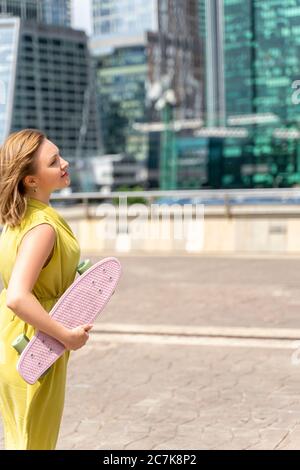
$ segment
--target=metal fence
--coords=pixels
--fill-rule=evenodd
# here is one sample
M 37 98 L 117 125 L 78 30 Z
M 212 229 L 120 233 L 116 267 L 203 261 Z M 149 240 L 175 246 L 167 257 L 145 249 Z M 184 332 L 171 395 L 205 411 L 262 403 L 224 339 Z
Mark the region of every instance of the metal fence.
M 107 193 L 95 192 L 85 192 L 71 193 L 66 195 L 58 194 L 53 194 L 51 200 L 51 204 L 55 205 L 61 203 L 65 205 L 80 203 L 88 206 L 94 203 L 117 201 L 121 198 L 129 201 L 139 199 L 146 204 L 171 204 L 175 203 L 180 204 L 190 204 L 225 205 L 265 205 L 300 204 L 300 188 L 256 189 L 203 190 L 178 190 L 162 191 L 158 190 L 150 191 L 112 192 Z

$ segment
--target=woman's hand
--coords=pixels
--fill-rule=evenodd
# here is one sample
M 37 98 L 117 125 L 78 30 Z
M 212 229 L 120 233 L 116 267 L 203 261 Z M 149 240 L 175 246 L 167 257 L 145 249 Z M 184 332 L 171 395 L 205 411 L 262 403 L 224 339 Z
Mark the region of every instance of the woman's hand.
M 67 330 L 66 334 L 62 341 L 67 350 L 75 350 L 79 349 L 84 346 L 89 338 L 89 334 L 88 333 L 91 329 L 94 326 L 90 324 L 86 324 L 77 327 L 70 330 Z

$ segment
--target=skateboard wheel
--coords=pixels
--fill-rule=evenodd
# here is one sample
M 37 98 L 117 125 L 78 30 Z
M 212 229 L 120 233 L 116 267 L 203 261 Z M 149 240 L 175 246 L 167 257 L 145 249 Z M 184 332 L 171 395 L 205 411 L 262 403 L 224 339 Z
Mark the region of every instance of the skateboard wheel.
M 77 268 L 77 272 L 81 275 L 82 274 L 88 269 L 92 266 L 91 261 L 89 259 L 85 259 L 87 260 L 84 260 L 79 264 Z
M 30 341 L 28 337 L 24 334 L 23 333 L 19 335 L 11 344 L 18 353 L 21 354 L 29 342 Z

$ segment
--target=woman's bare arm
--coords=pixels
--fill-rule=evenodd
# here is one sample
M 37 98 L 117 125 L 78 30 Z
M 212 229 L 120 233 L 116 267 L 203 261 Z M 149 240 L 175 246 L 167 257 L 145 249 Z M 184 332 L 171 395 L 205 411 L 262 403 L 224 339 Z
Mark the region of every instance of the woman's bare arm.
M 54 228 L 48 224 L 41 224 L 30 230 L 24 237 L 20 245 L 18 253 L 7 289 L 6 304 L 11 309 L 24 321 L 64 343 L 69 332 L 70 331 L 61 324 L 50 317 L 48 313 L 32 293 L 32 291 L 41 271 L 53 248 L 55 243 L 56 234 Z

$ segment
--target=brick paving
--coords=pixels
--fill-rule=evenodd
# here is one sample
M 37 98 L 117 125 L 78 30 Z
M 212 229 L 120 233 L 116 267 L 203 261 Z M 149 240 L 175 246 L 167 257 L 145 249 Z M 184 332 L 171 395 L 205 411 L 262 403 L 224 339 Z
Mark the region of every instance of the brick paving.
M 231 343 L 205 344 L 173 344 L 163 339 L 159 342 L 135 340 L 133 335 L 124 334 L 118 337 L 93 333 L 85 348 L 71 353 L 65 410 L 57 449 L 300 449 L 300 366 L 292 361 L 293 349 L 269 346 L 261 339 L 259 345 L 250 347 Z M 119 287 L 104 313 L 97 319 L 97 327 L 101 329 L 101 323 L 156 325 L 235 327 L 280 328 L 300 329 L 300 305 L 299 274 L 300 260 L 279 258 L 171 257 L 122 256 L 123 274 Z M 3 447 L 3 436 L 0 428 L 0 447 Z M 90 257 L 94 263 L 100 257 Z

